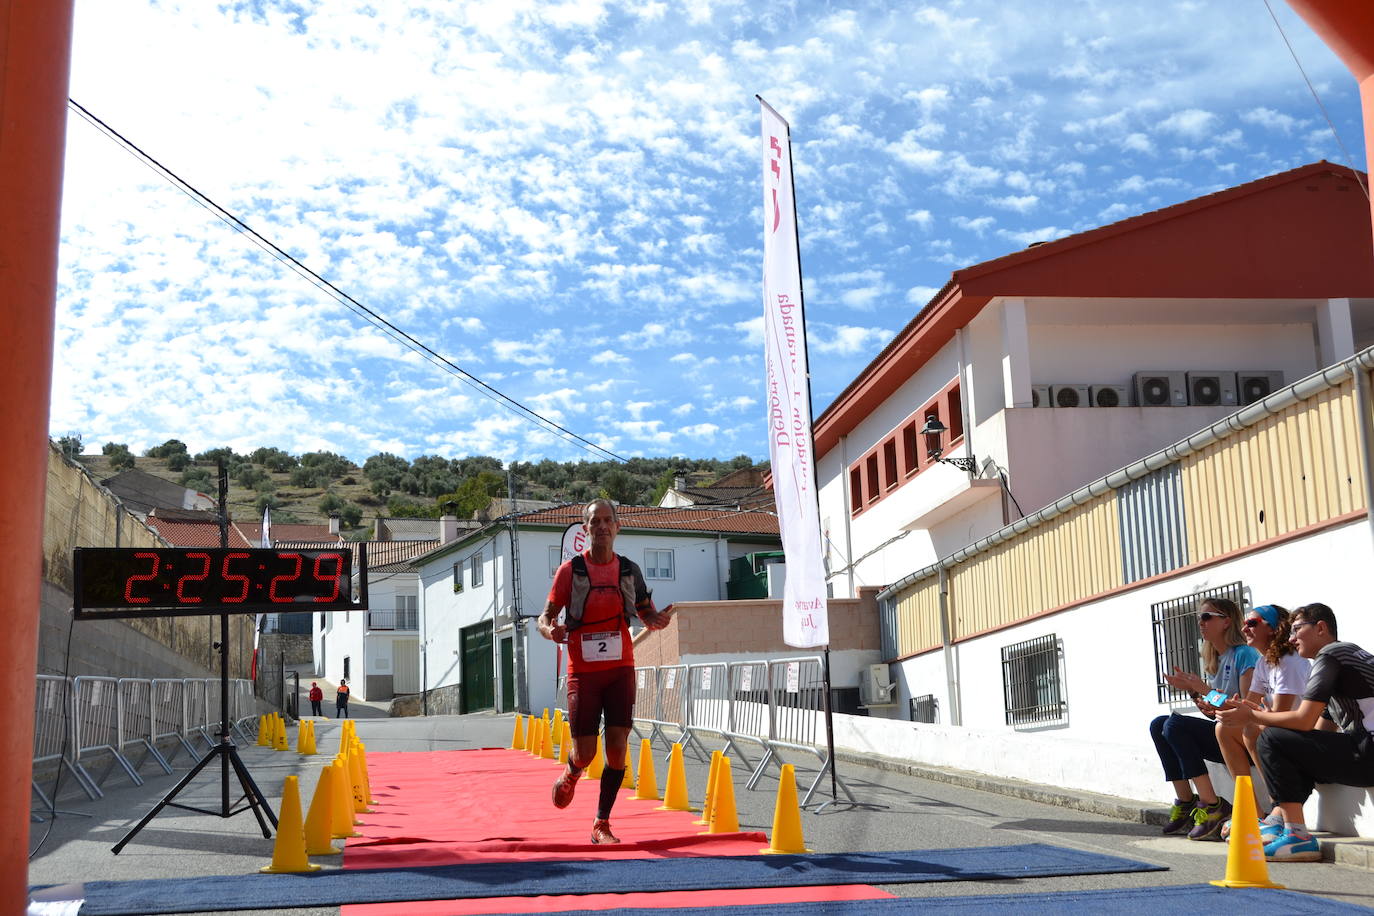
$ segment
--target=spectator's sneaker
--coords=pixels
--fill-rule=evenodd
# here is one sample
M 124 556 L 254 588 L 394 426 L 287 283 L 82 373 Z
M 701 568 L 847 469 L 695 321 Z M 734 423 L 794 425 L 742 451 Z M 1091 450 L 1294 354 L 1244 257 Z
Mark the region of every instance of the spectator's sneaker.
M 555 807 L 561 809 L 568 807 L 573 799 L 577 784 L 578 776 L 570 776 L 565 768 L 563 772 L 553 785 L 552 792 L 552 801 Z
M 1229 842 L 1232 820 L 1228 818 L 1222 826 L 1218 835 L 1220 840 L 1223 842 Z
M 1219 798 L 1215 805 L 1197 807 L 1194 811 L 1194 818 L 1195 826 L 1189 831 L 1188 836 L 1190 840 L 1208 840 L 1215 839 L 1226 821 L 1230 818 L 1232 807 L 1226 800 Z
M 619 844 L 621 841 L 611 833 L 609 822 L 607 819 L 597 819 L 592 826 L 591 838 L 591 842 L 596 845 Z
M 1169 813 L 1170 820 L 1162 831 L 1164 835 L 1176 835 L 1185 832 L 1191 828 L 1194 822 L 1194 812 L 1197 801 L 1197 796 L 1193 796 L 1193 798 L 1187 801 L 1176 800 Z
M 1284 831 L 1284 825 L 1281 823 L 1273 823 L 1261 820 L 1260 825 L 1260 836 L 1262 844 L 1267 844 L 1278 838 Z
M 1274 862 L 1298 862 L 1321 861 L 1322 853 L 1318 841 L 1310 835 L 1297 835 L 1286 830 L 1263 848 L 1266 860 Z

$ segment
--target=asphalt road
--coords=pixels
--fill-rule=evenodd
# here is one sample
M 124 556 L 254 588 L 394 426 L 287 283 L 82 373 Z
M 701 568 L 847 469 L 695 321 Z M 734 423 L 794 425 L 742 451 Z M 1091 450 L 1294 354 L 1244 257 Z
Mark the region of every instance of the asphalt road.
M 976 882 L 948 882 L 888 886 L 893 894 L 916 897 L 1061 891 L 1192 884 L 1225 877 L 1226 846 L 1161 836 L 1157 826 L 1121 820 L 843 761 L 838 771 L 862 805 L 832 804 L 819 814 L 803 812 L 803 828 L 807 845 L 818 852 L 869 851 L 987 846 L 1042 842 L 1114 855 L 1168 866 L 1164 872 Z M 179 772 L 168 777 L 150 763 L 141 769 L 147 784 L 137 788 L 117 769 L 104 780 L 105 799 L 90 802 L 68 778 L 63 784 L 58 808 L 72 812 L 30 827 L 30 885 L 250 873 L 271 861 L 272 840 L 263 838 L 250 812 L 226 818 L 166 807 L 116 856 L 110 850 L 194 762 L 184 754 L 173 761 Z M 512 716 L 480 715 L 419 718 L 360 718 L 355 726 L 370 752 L 463 749 L 509 745 Z M 1374 908 L 1374 876 L 1368 870 L 1329 863 L 1270 864 L 1270 878 L 1293 890 Z M 322 760 L 252 746 L 240 749 L 242 759 L 276 811 L 285 775 L 299 775 L 303 805 L 308 805 Z M 741 829 L 770 831 L 777 783 L 770 773 L 755 792 L 744 788 L 745 776 L 736 769 L 735 781 Z M 182 803 L 221 810 L 219 767 L 210 767 L 177 800 Z M 688 754 L 686 758 L 690 797 L 697 802 L 703 796 L 708 766 Z M 322 756 L 337 749 L 340 724 L 334 719 L 319 721 L 316 730 Z M 795 756 L 802 792 L 814 774 L 815 759 Z M 297 914 L 336 914 L 337 908 L 291 909 Z M 242 795 L 231 774 L 232 799 Z M 543 793 L 529 804 L 549 805 Z M 659 762 L 660 780 L 667 767 Z

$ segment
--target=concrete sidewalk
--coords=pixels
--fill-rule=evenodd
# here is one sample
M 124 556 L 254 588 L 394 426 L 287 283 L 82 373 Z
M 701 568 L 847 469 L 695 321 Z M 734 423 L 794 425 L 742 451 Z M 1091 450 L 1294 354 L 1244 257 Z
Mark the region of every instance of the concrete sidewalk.
M 1195 884 L 1225 876 L 1226 846 L 1160 835 L 1158 826 L 1142 822 L 1141 803 L 1117 800 L 1116 818 L 1068 804 L 1059 789 L 1006 784 L 968 774 L 930 773 L 900 762 L 840 760 L 839 773 L 863 805 L 831 804 L 821 814 L 803 813 L 806 844 L 819 852 L 943 848 L 1044 842 L 1165 865 L 1169 871 L 992 882 L 957 882 L 892 886 L 887 889 L 901 896 L 926 897 L 1003 893 L 1013 889 L 1020 893 Z M 60 815 L 55 821 L 31 825 L 31 885 L 102 880 L 126 880 L 251 873 L 270 861 L 273 840 L 263 838 L 250 812 L 224 819 L 167 807 L 116 857 L 109 850 L 178 779 L 144 767 L 145 787 L 136 788 L 117 770 L 105 782 L 106 798 L 93 802 L 77 794 L 69 780 L 64 783 L 59 807 L 91 816 Z M 454 750 L 508 746 L 514 724 L 510 715 L 480 715 L 358 719 L 356 728 L 371 754 L 381 751 Z M 276 810 L 286 775 L 298 775 L 303 807 L 307 807 L 320 771 L 336 751 L 341 725 L 332 719 L 316 721 L 320 756 L 309 758 L 253 746 L 240 749 L 242 759 Z M 1270 878 L 1294 890 L 1365 906 L 1374 905 L 1374 884 L 1368 871 L 1326 862 L 1269 866 Z M 771 772 L 754 792 L 744 788 L 746 775 L 736 769 L 735 782 L 742 830 L 770 831 L 777 783 Z M 207 769 L 178 801 L 218 810 L 221 803 L 219 768 Z M 707 765 L 686 754 L 689 794 L 698 804 L 704 793 Z M 803 791 L 814 773 L 814 759 L 797 755 L 798 781 Z M 528 802 L 561 818 L 542 792 Z M 666 775 L 665 748 L 654 747 L 660 780 Z M 337 908 L 289 910 L 297 914 L 335 914 Z M 314 860 L 328 868 L 340 867 L 338 857 Z M 183 772 L 194 763 L 184 757 L 174 762 Z M 557 776 L 557 764 L 549 763 L 550 784 Z M 242 794 L 231 776 L 231 798 Z M 1012 795 L 984 790 L 1018 788 Z

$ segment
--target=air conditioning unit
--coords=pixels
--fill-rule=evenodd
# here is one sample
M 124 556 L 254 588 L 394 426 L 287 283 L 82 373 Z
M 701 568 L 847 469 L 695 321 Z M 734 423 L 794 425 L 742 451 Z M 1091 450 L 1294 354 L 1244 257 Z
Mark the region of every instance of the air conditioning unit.
M 1085 407 L 1089 405 L 1089 385 L 1066 385 L 1053 385 L 1050 389 L 1050 405 L 1059 408 L 1068 408 Z
M 1161 371 L 1141 371 L 1134 374 L 1133 383 L 1137 406 L 1144 407 L 1183 406 L 1188 404 L 1185 373 L 1180 371 Z
M 1046 385 L 1034 385 L 1031 390 L 1032 396 L 1032 407 L 1049 407 L 1053 405 L 1051 398 L 1050 386 Z
M 1130 406 L 1130 396 L 1129 387 L 1122 385 L 1097 385 L 1089 387 L 1090 404 L 1095 407 L 1119 407 Z
M 1237 374 L 1237 393 L 1240 404 L 1247 405 L 1262 399 L 1285 385 L 1282 371 L 1272 370 L 1239 370 Z
M 1233 372 L 1206 370 L 1194 370 L 1186 373 L 1186 384 L 1189 404 L 1193 406 L 1228 406 L 1237 404 L 1237 393 L 1236 388 L 1237 374 Z
M 889 667 L 885 664 L 872 664 L 862 671 L 859 689 L 861 705 L 868 707 L 897 705 L 892 701 L 897 685 L 890 682 Z

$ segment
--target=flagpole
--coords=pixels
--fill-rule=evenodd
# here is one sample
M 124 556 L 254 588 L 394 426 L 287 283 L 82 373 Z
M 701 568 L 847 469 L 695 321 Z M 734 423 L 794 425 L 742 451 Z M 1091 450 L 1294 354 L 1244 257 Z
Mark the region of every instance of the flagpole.
M 782 123 L 787 134 L 788 170 L 793 186 L 791 196 L 793 219 L 794 239 L 796 250 L 799 308 L 802 329 L 806 329 L 805 312 L 804 276 L 801 263 L 799 225 L 795 187 L 795 176 L 789 122 L 757 93 L 755 98 Z M 832 803 L 838 800 L 837 779 L 835 761 L 830 654 L 828 641 L 823 650 L 823 697 L 828 759 L 831 779 Z M 805 359 L 808 408 L 808 428 L 814 428 L 814 408 L 812 401 L 808 337 L 804 332 L 801 336 L 801 347 Z M 813 459 L 811 463 L 811 478 L 812 493 L 819 497 L 816 467 Z

